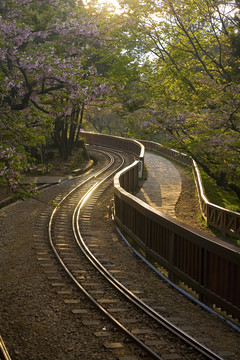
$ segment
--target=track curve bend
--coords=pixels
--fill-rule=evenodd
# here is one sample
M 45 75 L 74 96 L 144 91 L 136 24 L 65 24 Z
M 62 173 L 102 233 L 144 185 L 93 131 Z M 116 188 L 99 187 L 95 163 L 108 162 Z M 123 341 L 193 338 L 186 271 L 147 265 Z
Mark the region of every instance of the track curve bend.
M 222 359 L 216 354 L 205 346 L 198 342 L 167 320 L 138 297 L 111 274 L 109 270 L 93 253 L 89 248 L 92 244 L 93 239 L 100 242 L 102 239 L 97 239 L 90 235 L 88 224 L 94 205 L 102 193 L 112 182 L 112 176 L 124 165 L 124 159 L 122 155 L 101 150 L 109 159 L 109 163 L 104 168 L 80 183 L 61 199 L 57 208 L 53 211 L 49 223 L 49 240 L 52 248 L 58 260 L 76 285 L 98 309 L 102 311 L 105 315 L 141 348 L 145 354 L 153 359 L 162 360 L 161 354 L 167 352 L 171 353 L 173 345 L 176 356 L 186 359 Z M 112 302 L 117 303 L 117 308 L 122 309 L 121 312 L 125 310 L 129 317 L 127 323 L 137 323 L 137 328 L 140 331 L 135 331 L 124 322 L 119 315 L 113 314 L 103 304 L 97 296 L 93 294 L 91 290 L 92 284 L 98 284 L 98 290 L 107 293 L 108 299 L 107 303 Z M 70 213 L 72 213 L 72 230 L 75 241 L 69 236 L 70 218 Z M 169 350 L 165 340 L 163 346 L 159 340 L 164 340 L 169 339 Z M 86 284 L 85 278 L 78 274 L 87 274 L 88 282 Z M 113 166 L 117 161 L 117 165 Z

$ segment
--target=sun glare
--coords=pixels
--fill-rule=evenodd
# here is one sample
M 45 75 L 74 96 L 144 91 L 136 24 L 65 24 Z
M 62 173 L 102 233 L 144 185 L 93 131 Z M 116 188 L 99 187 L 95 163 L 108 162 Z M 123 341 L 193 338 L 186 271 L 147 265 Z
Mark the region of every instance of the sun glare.
M 108 4 L 115 7 L 116 8 L 120 7 L 119 6 L 119 4 L 117 0 L 99 0 L 97 1 L 101 4 L 105 4 L 109 5 Z
M 98 6 L 103 6 L 108 9 L 110 10 L 110 9 L 117 13 L 119 12 L 120 8 L 120 6 L 117 0 L 96 0 L 98 1 L 94 4 L 98 3 L 100 5 Z M 87 6 L 88 4 L 90 5 L 91 0 L 84 0 L 84 2 Z

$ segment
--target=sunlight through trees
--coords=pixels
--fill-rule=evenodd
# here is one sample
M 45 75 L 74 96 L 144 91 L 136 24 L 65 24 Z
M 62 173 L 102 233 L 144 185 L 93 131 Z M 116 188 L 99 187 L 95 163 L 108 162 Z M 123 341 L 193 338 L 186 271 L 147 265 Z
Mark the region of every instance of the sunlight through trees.
M 116 120 L 122 135 L 167 141 L 171 145 L 189 154 L 221 185 L 228 185 L 240 196 L 240 85 L 239 66 L 240 62 L 239 1 L 205 0 L 178 1 L 148 0 L 90 1 L 36 0 L 2 0 L 0 6 L 0 77 L 1 81 L 0 138 L 0 176 L 2 182 L 14 187 L 24 171 L 37 165 L 34 153 L 44 150 L 49 142 L 53 141 L 63 158 L 67 159 L 78 139 L 82 125 L 100 127 L 102 132 L 113 133 L 117 131 Z M 109 118 L 112 110 L 114 120 Z M 40 155 L 44 163 L 44 153 Z M 103 121 L 102 114 L 107 114 Z

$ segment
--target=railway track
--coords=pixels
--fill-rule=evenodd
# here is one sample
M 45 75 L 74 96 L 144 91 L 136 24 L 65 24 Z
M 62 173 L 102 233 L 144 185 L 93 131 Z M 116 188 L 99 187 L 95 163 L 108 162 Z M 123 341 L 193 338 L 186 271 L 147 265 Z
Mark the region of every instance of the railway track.
M 11 360 L 10 356 L 3 340 L 1 336 L 0 337 L 0 360 Z
M 122 283 L 120 270 L 112 260 L 120 255 L 116 253 L 110 259 L 101 242 L 101 237 L 111 237 L 108 232 L 99 231 L 91 225 L 94 221 L 92 213 L 101 195 L 112 182 L 112 177 L 123 165 L 125 161 L 122 155 L 101 150 L 104 155 L 108 158 L 108 162 L 103 169 L 82 180 L 78 185 L 74 185 L 66 195 L 57 198 L 58 206 L 54 210 L 50 218 L 48 230 L 50 245 L 57 259 L 78 289 L 99 311 L 98 317 L 93 319 L 90 312 L 86 318 L 86 308 L 76 308 L 74 313 L 85 314 L 85 322 L 96 326 L 96 336 L 109 336 L 113 341 L 104 343 L 106 347 L 126 346 L 126 352 L 131 355 L 134 347 L 136 353 L 143 359 L 222 359 L 221 357 L 197 341 L 166 319 L 144 301 L 137 296 L 138 291 L 128 289 L 126 277 Z M 64 285 L 56 282 L 55 286 L 62 286 L 61 292 L 64 293 Z M 78 302 L 77 293 L 74 293 L 75 297 L 72 302 Z M 116 329 L 121 330 L 121 335 Z M 106 328 L 106 317 L 108 322 Z M 122 343 L 118 340 L 122 338 Z

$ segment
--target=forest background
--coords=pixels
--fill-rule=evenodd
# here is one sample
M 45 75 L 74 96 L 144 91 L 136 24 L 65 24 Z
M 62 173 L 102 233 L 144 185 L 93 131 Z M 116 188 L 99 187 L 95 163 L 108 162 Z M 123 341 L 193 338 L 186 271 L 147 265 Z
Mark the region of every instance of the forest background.
M 240 52 L 240 22 L 239 17 L 240 1 L 198 0 L 183 1 L 179 0 L 119 0 L 118 10 L 109 5 L 100 5 L 99 1 L 51 0 L 2 0 L 0 4 L 0 182 L 7 185 L 13 190 L 18 188 L 24 174 L 31 170 L 45 171 L 53 155 L 53 149 L 57 149 L 63 160 L 67 160 L 76 146 L 84 155 L 84 143 L 81 139 L 81 128 L 132 138 L 153 140 L 187 153 L 220 185 L 233 189 L 240 200 L 240 74 L 239 70 Z

